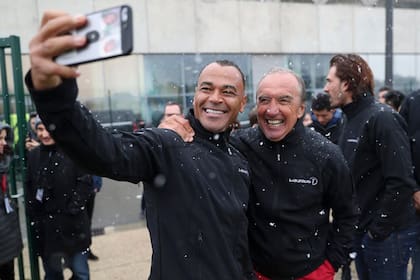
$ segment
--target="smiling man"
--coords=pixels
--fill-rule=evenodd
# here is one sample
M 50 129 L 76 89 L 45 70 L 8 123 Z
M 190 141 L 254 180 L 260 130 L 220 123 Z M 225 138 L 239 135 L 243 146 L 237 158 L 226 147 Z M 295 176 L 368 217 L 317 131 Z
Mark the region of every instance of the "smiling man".
M 333 279 L 336 270 L 346 263 L 348 250 L 351 245 L 357 220 L 357 211 L 350 173 L 343 156 L 338 147 L 325 139 L 322 135 L 303 126 L 302 117 L 305 111 L 305 88 L 303 80 L 295 73 L 287 69 L 273 69 L 262 78 L 257 88 L 257 108 L 258 128 L 238 130 L 232 139 L 233 143 L 248 159 L 251 169 L 252 190 L 250 195 L 249 214 L 249 225 L 250 251 L 255 270 L 259 273 L 259 279 L 303 279 L 308 280 Z M 333 218 L 331 224 L 329 218 L 331 213 Z
M 153 251 L 150 280 L 195 279 L 244 280 L 255 279 L 249 256 L 247 233 L 248 226 L 246 213 L 248 204 L 250 183 L 247 161 L 228 142 L 230 125 L 246 104 L 244 76 L 238 66 L 232 62 L 223 60 L 210 63 L 200 73 L 194 99 L 194 110 L 190 110 L 187 117 L 196 132 L 192 143 L 186 143 L 172 131 L 157 128 L 144 130 L 136 134 L 125 133 L 117 136 L 105 131 L 84 106 L 76 101 L 78 90 L 75 78 L 79 75 L 73 68 L 56 64 L 53 58 L 66 50 L 84 45 L 70 35 L 56 35 L 83 25 L 87 20 L 83 17 L 75 18 L 64 13 L 48 12 L 44 14 L 41 29 L 30 43 L 31 70 L 26 77 L 26 83 L 31 93 L 39 114 L 57 143 L 82 166 L 95 175 L 137 183 L 143 180 L 145 192 L 147 224 L 150 234 Z M 47 42 L 50 48 L 43 47 Z

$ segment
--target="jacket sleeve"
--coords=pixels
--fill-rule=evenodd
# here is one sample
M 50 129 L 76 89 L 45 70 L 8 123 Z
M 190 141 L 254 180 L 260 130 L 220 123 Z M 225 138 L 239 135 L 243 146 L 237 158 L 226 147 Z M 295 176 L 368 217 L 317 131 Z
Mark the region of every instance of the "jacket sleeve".
M 387 111 L 382 111 L 374 118 L 369 121 L 369 125 L 373 125 L 369 131 L 369 140 L 370 145 L 375 147 L 375 152 L 381 166 L 381 172 L 384 178 L 384 190 L 381 196 L 381 202 L 380 206 L 374 215 L 373 221 L 368 228 L 373 238 L 380 240 L 384 239 L 397 228 L 401 221 L 399 215 L 412 210 L 412 195 L 416 185 L 413 174 L 410 146 L 408 137 L 404 128 L 405 124 L 401 117 L 398 113 Z
M 327 258 L 336 270 L 346 263 L 349 257 L 349 253 L 352 252 L 354 239 L 359 216 L 360 215 L 354 186 L 350 170 L 341 152 L 337 147 L 337 151 L 330 154 L 335 156 L 332 156 L 329 161 L 329 165 L 324 173 L 327 177 L 326 181 L 327 182 L 326 198 L 332 210 L 332 226 L 329 234 L 327 252 Z
M 54 139 L 72 160 L 91 173 L 117 180 L 123 180 L 135 183 L 142 181 L 151 181 L 157 173 L 165 172 L 158 170 L 166 165 L 163 159 L 163 146 L 158 135 L 148 131 L 141 135 L 128 134 L 116 135 L 107 132 L 93 117 L 87 108 L 76 101 L 78 90 L 75 79 L 66 79 L 56 88 L 43 91 L 37 91 L 33 89 L 30 72 L 26 76 L 25 81 L 37 109 L 39 115 Z

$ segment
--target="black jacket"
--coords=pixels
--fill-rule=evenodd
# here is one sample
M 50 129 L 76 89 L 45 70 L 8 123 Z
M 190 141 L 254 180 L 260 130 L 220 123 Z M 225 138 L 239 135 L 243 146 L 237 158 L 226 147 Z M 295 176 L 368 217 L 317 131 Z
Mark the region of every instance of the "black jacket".
M 249 233 L 251 257 L 257 271 L 272 279 L 293 279 L 307 275 L 328 259 L 336 270 L 346 262 L 348 250 L 352 243 L 357 221 L 357 209 L 350 172 L 338 147 L 318 133 L 306 127 L 299 121 L 291 133 L 279 142 L 272 142 L 267 139 L 259 128 L 241 130 L 233 137 L 234 143 L 248 159 L 251 169 L 252 188 L 249 207 Z M 335 220 L 330 225 L 329 218 L 331 209 Z
M 409 142 L 405 129 L 405 123 L 402 117 L 388 106 L 374 102 L 374 96 L 364 95 L 357 100 L 347 105 L 342 108 L 347 117 L 347 121 L 342 138 L 339 144 L 342 149 L 352 171 L 361 212 L 359 229 L 363 232 L 369 230 L 375 239 L 384 239 L 397 230 L 411 225 L 414 221 L 414 209 L 412 203 L 412 195 L 415 184 L 413 176 Z
M 410 140 L 412 155 L 412 162 L 415 168 L 414 172 L 417 183 L 420 184 L 420 89 L 410 94 L 404 101 L 400 109 L 400 113 L 406 121 L 408 126 L 407 132 Z M 416 190 L 420 190 L 418 185 Z
M 27 211 L 32 227 L 36 250 L 39 255 L 46 257 L 56 253 L 61 253 L 65 255 L 69 255 L 86 250 L 91 245 L 90 221 L 87 214 L 86 206 L 86 202 L 91 194 L 92 186 L 92 178 L 83 171 L 55 145 L 48 146 L 40 145 L 28 153 L 28 166 L 26 180 L 26 199 Z M 42 188 L 42 202 L 37 194 Z
M 246 209 L 248 205 L 250 183 L 247 161 L 227 141 L 227 133 L 214 135 L 202 128 L 191 111 L 188 117 L 196 133 L 193 143 L 186 143 L 174 132 L 161 129 L 148 129 L 137 134 L 125 133 L 117 137 L 106 132 L 83 106 L 76 102 L 77 88 L 74 80 L 66 80 L 59 87 L 49 92 L 36 93 L 31 90 L 38 112 L 45 123 L 53 128 L 52 133 L 57 142 L 82 165 L 88 168 L 95 174 L 118 180 L 124 180 L 136 183 L 143 181 L 145 185 L 146 213 L 153 251 L 151 273 L 149 279 L 206 279 L 236 279 L 254 279 L 248 249 Z M 30 80 L 25 80 L 31 89 Z
M 5 129 L 7 133 L 6 140 L 8 148 L 5 147 L 3 154 L 0 160 L 0 265 L 1 265 L 12 260 L 19 255 L 23 247 L 20 228 L 18 210 L 15 200 L 10 197 L 9 193 L 9 188 L 7 182 L 7 174 L 11 163 L 13 159 L 13 154 L 11 150 L 13 146 L 13 132 L 9 125 L 0 122 L 0 130 Z

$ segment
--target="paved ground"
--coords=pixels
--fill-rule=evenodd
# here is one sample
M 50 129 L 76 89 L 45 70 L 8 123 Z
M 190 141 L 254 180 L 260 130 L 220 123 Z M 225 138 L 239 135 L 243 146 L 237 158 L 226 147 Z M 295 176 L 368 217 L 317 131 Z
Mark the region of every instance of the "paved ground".
M 150 269 L 151 247 L 148 232 L 143 221 L 139 223 L 116 227 L 117 228 L 105 228 L 104 234 L 93 237 L 92 251 L 101 258 L 97 261 L 90 261 L 89 263 L 92 280 L 118 280 L 147 279 Z M 30 279 L 29 264 L 26 246 L 23 253 L 25 268 L 25 279 Z M 71 273 L 65 270 L 65 280 L 69 279 Z M 41 280 L 43 276 L 42 268 L 40 268 Z M 17 274 L 15 279 L 19 279 Z

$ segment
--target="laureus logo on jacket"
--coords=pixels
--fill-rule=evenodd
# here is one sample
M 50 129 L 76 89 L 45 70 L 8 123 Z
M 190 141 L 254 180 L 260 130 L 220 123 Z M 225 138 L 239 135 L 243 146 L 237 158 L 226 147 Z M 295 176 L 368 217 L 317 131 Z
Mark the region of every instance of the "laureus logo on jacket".
M 311 177 L 307 179 L 301 178 L 288 178 L 289 183 L 304 184 L 309 184 L 313 186 L 316 186 L 318 183 L 318 179 L 315 177 Z
M 238 171 L 240 173 L 247 174 L 245 175 L 249 176 L 249 174 L 248 170 L 247 170 L 243 168 L 239 168 Z

